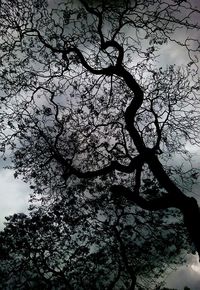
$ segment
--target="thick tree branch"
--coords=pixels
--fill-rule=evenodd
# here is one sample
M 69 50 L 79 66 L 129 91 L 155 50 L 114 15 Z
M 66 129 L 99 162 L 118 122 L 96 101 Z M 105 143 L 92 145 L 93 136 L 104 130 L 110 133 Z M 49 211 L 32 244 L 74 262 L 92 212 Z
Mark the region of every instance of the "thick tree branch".
M 144 163 L 144 159 L 143 156 L 139 155 L 132 159 L 128 166 L 120 164 L 118 161 L 112 161 L 111 164 L 105 167 L 98 170 L 90 171 L 83 172 L 78 169 L 74 168 L 73 166 L 67 167 L 69 165 L 65 165 L 66 167 L 66 177 L 71 175 L 73 174 L 79 178 L 93 178 L 99 176 L 105 175 L 110 173 L 116 170 L 122 172 L 127 173 L 131 173 L 135 171 L 139 166 L 140 169 L 143 163 Z
M 112 185 L 110 189 L 113 194 L 114 197 L 120 196 L 124 196 L 126 199 L 139 206 L 143 209 L 153 211 L 164 209 L 166 209 L 170 207 L 178 208 L 178 204 L 172 199 L 174 198 L 170 198 L 169 195 L 165 195 L 165 196 L 150 200 L 147 200 L 136 193 L 125 187 L 121 185 Z
M 123 186 L 119 185 L 113 185 L 110 189 L 113 194 L 113 197 L 121 196 L 125 196 L 126 199 L 132 202 L 142 208 L 146 210 L 154 211 L 158 210 L 162 210 L 170 208 L 176 208 L 180 210 L 183 214 L 184 219 L 184 223 L 187 229 L 192 242 L 193 242 L 198 253 L 200 258 L 200 237 L 199 233 L 200 227 L 200 210 L 196 200 L 194 198 L 185 196 L 183 193 L 178 199 L 173 193 L 167 194 L 161 197 L 155 198 L 151 200 L 147 200 L 137 194 L 136 194 L 129 189 Z
M 80 170 L 74 167 L 71 163 L 72 161 L 68 159 L 65 159 L 61 153 L 55 148 L 54 144 L 52 144 L 48 137 L 44 134 L 44 132 L 40 130 L 40 135 L 45 141 L 48 146 L 50 151 L 52 152 L 51 158 L 55 159 L 58 163 L 62 165 L 64 169 L 64 173 L 63 177 L 66 179 L 73 174 L 79 178 L 92 178 L 108 174 L 116 170 L 122 172 L 127 173 L 131 173 L 135 171 L 136 169 L 141 168 L 144 163 L 145 159 L 144 160 L 145 155 L 140 154 L 134 157 L 129 164 L 130 165 L 125 165 L 121 164 L 117 161 L 112 161 L 111 164 L 104 167 L 100 169 L 96 170 L 83 172 Z
M 83 66 L 84 67 L 90 72 L 96 75 L 108 75 L 108 76 L 113 74 L 114 72 L 114 67 L 112 66 L 106 67 L 108 68 L 96 69 L 92 68 L 85 59 L 81 51 L 76 47 L 68 47 L 70 48 L 65 48 L 67 49 L 63 51 L 64 58 L 67 58 L 68 56 L 71 52 L 75 53 L 78 57 L 80 61 Z
M 127 108 L 125 112 L 125 116 L 126 126 L 129 133 L 137 149 L 140 153 L 143 153 L 146 149 L 144 142 L 141 137 L 134 125 L 136 113 L 141 106 L 143 102 L 143 98 L 144 96 L 143 92 L 141 88 L 137 82 L 133 77 L 123 66 L 118 66 L 115 73 L 119 76 L 123 78 L 127 85 L 131 90 L 133 92 L 134 96 L 131 102 Z

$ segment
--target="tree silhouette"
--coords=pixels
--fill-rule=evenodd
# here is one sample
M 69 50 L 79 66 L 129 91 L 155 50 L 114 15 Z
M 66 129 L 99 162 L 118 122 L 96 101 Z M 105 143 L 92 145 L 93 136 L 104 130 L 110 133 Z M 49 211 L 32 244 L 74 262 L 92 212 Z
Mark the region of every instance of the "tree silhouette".
M 87 200 L 87 193 L 94 195 L 106 189 L 112 193 L 110 197 L 118 203 L 124 198 L 128 203 L 151 213 L 156 211 L 165 213 L 173 207 L 181 212 L 192 243 L 200 255 L 200 240 L 199 229 L 200 215 L 197 201 L 192 197 L 187 196 L 178 180 L 183 180 L 183 186 L 196 180 L 198 173 L 193 167 L 190 171 L 172 164 L 177 154 L 190 161 L 190 155 L 186 148 L 186 144 L 199 144 L 199 99 L 198 54 L 200 45 L 195 33 L 199 28 L 197 21 L 200 12 L 188 1 L 172 1 L 168 3 L 164 1 L 117 1 L 108 3 L 104 1 L 61 1 L 57 4 L 31 0 L 24 2 L 19 0 L 1 1 L 0 21 L 1 53 L 1 100 L 2 104 L 1 123 L 1 149 L 3 156 L 6 145 L 10 148 L 16 172 L 15 177 L 22 175 L 25 181 L 30 182 L 34 193 L 33 198 L 38 197 L 45 203 L 54 202 L 54 198 L 59 188 L 60 194 L 75 182 L 85 182 L 83 189 Z M 156 64 L 163 47 L 175 44 L 188 53 L 188 61 L 185 66 L 177 67 L 173 64 L 162 67 Z M 103 187 L 96 188 L 101 181 L 106 181 Z M 185 33 L 193 36 L 181 37 Z M 151 186 L 152 182 L 157 184 L 156 188 Z
M 61 198 L 59 193 L 57 199 L 52 204 L 35 207 L 29 217 L 24 214 L 15 214 L 7 218 L 6 228 L 0 235 L 1 242 L 0 257 L 1 262 L 0 267 L 1 282 L 0 287 L 4 289 L 35 289 L 84 289 L 134 289 L 136 285 L 142 289 L 154 289 L 154 285 L 160 283 L 161 277 L 165 277 L 167 266 L 179 264 L 185 259 L 183 254 L 190 249 L 185 239 L 185 232 L 183 228 L 183 223 L 177 211 L 162 212 L 151 214 L 143 210 L 139 210 L 135 206 L 131 206 L 125 201 L 118 204 L 114 203 L 107 193 L 97 199 L 93 197 L 87 198 L 83 196 L 83 188 L 78 183 L 76 188 L 72 185 L 71 190 L 76 192 L 75 196 L 70 193 L 69 188 L 65 195 Z

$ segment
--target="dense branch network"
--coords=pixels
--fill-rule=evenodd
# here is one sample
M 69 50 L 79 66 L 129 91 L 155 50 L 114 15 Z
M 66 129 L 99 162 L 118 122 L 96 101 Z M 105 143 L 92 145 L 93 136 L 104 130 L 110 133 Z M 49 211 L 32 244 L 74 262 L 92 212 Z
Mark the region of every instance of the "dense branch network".
M 113 186 L 111 191 L 119 193 L 120 190 L 129 200 L 133 200 L 136 204 L 148 210 L 165 209 L 165 208 L 174 207 L 178 208 L 183 212 L 186 225 L 198 252 L 200 255 L 200 237 L 197 230 L 194 226 L 195 222 L 200 221 L 200 211 L 197 202 L 193 199 L 186 197 L 168 176 L 156 155 L 157 151 L 146 147 L 138 131 L 135 126 L 135 119 L 137 112 L 143 104 L 144 94 L 140 86 L 129 72 L 123 67 L 123 47 L 113 40 L 105 42 L 103 36 L 101 29 L 102 23 L 102 15 L 96 12 L 83 1 L 82 1 L 87 11 L 94 14 L 98 17 L 98 31 L 100 35 L 101 43 L 101 50 L 111 47 L 117 49 L 118 53 L 117 61 L 115 65 L 100 70 L 96 70 L 89 66 L 83 55 L 78 48 L 73 48 L 66 51 L 66 54 L 72 51 L 76 53 L 82 65 L 93 74 L 117 75 L 117 76 L 121 77 L 132 92 L 134 96 L 131 102 L 128 106 L 125 112 L 125 117 L 126 127 L 140 155 L 140 159 L 144 159 L 138 165 L 135 158 L 129 167 L 131 170 L 129 171 L 128 167 L 124 168 L 125 170 L 116 163 L 102 170 L 97 171 L 93 173 L 91 172 L 81 174 L 75 171 L 73 173 L 79 177 L 83 177 L 94 176 L 103 173 L 107 173 L 114 169 L 120 170 L 123 172 L 130 172 L 136 170 L 143 165 L 144 161 L 148 164 L 151 170 L 161 185 L 161 186 L 165 188 L 168 194 L 162 198 L 156 199 L 149 202 L 136 194 L 134 197 L 134 193 L 127 189 L 120 186 Z M 158 140 L 155 147 L 159 148 L 160 133 L 157 120 L 156 121 L 156 127 L 158 135 Z M 193 219 L 191 213 L 192 211 L 194 214 Z M 140 177 L 137 182 L 139 185 Z M 139 193 L 139 187 L 137 192 Z
M 196 220 L 200 221 L 199 214 L 199 209 L 196 201 L 185 196 L 181 191 L 169 177 L 165 171 L 157 156 L 159 149 L 161 138 L 161 131 L 156 113 L 152 110 L 155 120 L 155 124 L 157 136 L 157 140 L 152 148 L 147 147 L 136 126 L 136 117 L 144 102 L 144 91 L 129 71 L 125 67 L 123 63 L 124 59 L 124 48 L 115 39 L 115 33 L 110 40 L 104 40 L 104 36 L 102 31 L 103 27 L 103 11 L 96 10 L 88 5 L 85 1 L 81 1 L 88 13 L 91 13 L 97 20 L 97 32 L 100 38 L 100 44 L 99 48 L 102 52 L 111 49 L 117 51 L 116 63 L 107 67 L 99 69 L 93 68 L 85 58 L 83 53 L 78 47 L 67 42 L 64 44 L 64 48 L 58 48 L 53 46 L 45 40 L 38 30 L 32 30 L 28 31 L 28 34 L 35 33 L 44 46 L 52 51 L 52 53 L 56 53 L 61 54 L 63 59 L 66 63 L 67 69 L 70 69 L 69 61 L 71 53 L 75 55 L 81 65 L 89 72 L 94 75 L 116 76 L 123 80 L 130 91 L 134 96 L 125 111 L 124 115 L 126 128 L 139 154 L 139 155 L 133 158 L 129 165 L 123 165 L 116 161 L 112 161 L 111 164 L 97 170 L 83 172 L 66 162 L 64 158 L 58 153 L 54 154 L 55 159 L 65 167 L 64 179 L 68 178 L 72 174 L 80 178 L 91 178 L 107 174 L 112 172 L 115 170 L 126 173 L 132 173 L 136 171 L 136 182 L 137 194 L 135 194 L 127 189 L 120 186 L 111 187 L 113 192 L 125 194 L 128 199 L 134 201 L 135 204 L 149 210 L 163 209 L 173 207 L 180 209 L 183 212 L 187 227 L 192 239 L 196 246 L 198 252 L 200 253 L 200 239 L 194 226 Z M 147 163 L 153 174 L 168 194 L 161 198 L 149 201 L 145 200 L 139 195 L 140 187 L 140 174 L 137 173 L 142 170 L 144 163 Z M 192 219 L 191 210 L 187 210 L 190 204 L 194 214 Z M 123 24 L 121 23 L 117 30 L 118 32 L 122 28 Z
M 62 177 L 66 182 L 73 176 L 83 179 L 87 179 L 110 175 L 117 172 L 131 174 L 134 178 L 134 185 L 132 190 L 120 184 L 110 187 L 114 196 L 124 195 L 127 200 L 143 209 L 152 211 L 176 208 L 183 213 L 185 224 L 200 256 L 200 236 L 198 230 L 200 219 L 199 207 L 196 200 L 185 195 L 172 179 L 162 164 L 160 156 L 164 149 L 183 151 L 184 147 L 177 136 L 198 143 L 198 131 L 199 113 L 193 109 L 196 99 L 195 94 L 198 89 L 198 82 L 195 78 L 198 64 L 193 54 L 200 48 L 189 47 L 188 41 L 182 42 L 173 38 L 174 26 L 179 25 L 184 29 L 199 29 L 198 25 L 189 21 L 189 17 L 199 15 L 198 9 L 193 9 L 189 3 L 183 4 L 175 2 L 171 5 L 161 1 L 126 1 L 124 6 L 120 4 L 117 9 L 103 1 L 95 7 L 89 2 L 81 0 L 81 8 L 68 9 L 58 6 L 57 14 L 31 6 L 35 13 L 30 17 L 30 10 L 25 6 L 27 13 L 22 16 L 6 10 L 8 5 L 4 3 L 1 13 L 9 23 L 7 28 L 2 26 L 2 33 L 9 31 L 3 43 L 1 59 L 3 63 L 10 59 L 10 69 L 6 65 L 2 72 L 2 79 L 5 84 L 2 89 L 7 97 L 3 96 L 2 100 L 7 106 L 8 125 L 13 134 L 9 133 L 14 140 L 19 136 L 23 149 L 15 152 L 16 166 L 25 175 L 35 177 L 36 171 L 46 167 L 50 170 L 62 171 Z M 171 65 L 164 73 L 162 68 L 154 69 L 153 60 L 160 45 L 165 44 L 168 39 L 186 48 L 191 62 L 185 71 L 177 70 Z M 147 167 L 166 193 L 162 196 L 146 199 L 141 195 L 144 171 Z M 17 132 L 12 121 L 13 113 L 17 118 L 19 123 Z M 29 160 L 28 148 L 37 148 Z M 42 110 L 38 100 L 41 96 L 45 99 Z M 15 65 L 21 64 L 21 72 L 15 72 Z M 178 14 L 179 8 L 188 15 L 183 17 Z M 116 236 L 123 252 L 123 246 L 116 230 Z M 11 144 L 14 151 L 16 145 L 7 138 L 7 142 Z M 140 56 L 140 61 L 131 67 L 132 63 Z M 110 127 L 110 137 L 105 131 Z M 170 142 L 165 136 L 170 133 Z M 129 271 L 134 281 L 134 272 Z M 135 31 L 132 37 L 129 29 Z M 11 108 L 15 103 L 16 112 Z M 65 25 L 69 29 L 65 35 Z M 9 98 L 15 100 L 9 104 Z M 148 46 L 145 39 L 150 39 Z M 190 78 L 194 85 L 189 85 Z M 16 95 L 21 97 L 16 102 Z M 175 127 L 180 134 L 175 133 Z M 42 22 L 46 16 L 46 23 Z M 62 24 L 60 18 L 64 18 Z M 132 60 L 130 54 L 134 54 Z M 190 116 L 193 111 L 194 117 Z M 32 170 L 33 164 L 36 169 Z M 193 72 L 191 66 L 195 67 Z

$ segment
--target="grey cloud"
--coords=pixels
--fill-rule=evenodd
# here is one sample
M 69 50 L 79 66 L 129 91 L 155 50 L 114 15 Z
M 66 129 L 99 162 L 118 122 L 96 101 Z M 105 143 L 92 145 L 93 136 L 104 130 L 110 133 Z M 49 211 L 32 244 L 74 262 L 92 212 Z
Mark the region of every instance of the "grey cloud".
M 188 266 L 184 266 L 180 267 L 177 271 L 174 272 L 168 277 L 166 286 L 170 288 L 175 288 L 179 290 L 183 290 L 185 286 L 189 287 L 193 290 L 200 290 L 200 264 L 198 260 L 198 256 L 196 255 L 189 255 L 188 258 Z

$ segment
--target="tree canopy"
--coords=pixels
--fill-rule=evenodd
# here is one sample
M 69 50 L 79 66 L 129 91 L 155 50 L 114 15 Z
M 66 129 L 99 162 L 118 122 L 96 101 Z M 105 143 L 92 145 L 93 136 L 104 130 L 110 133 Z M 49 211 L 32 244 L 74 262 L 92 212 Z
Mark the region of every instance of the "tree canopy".
M 2 289 L 7 289 L 8 285 L 12 289 L 50 289 L 134 289 L 135 285 L 143 289 L 154 289 L 155 285 L 163 282 L 167 269 L 170 264 L 174 266 L 180 264 L 185 258 L 181 255 L 184 249 L 185 253 L 190 249 L 186 240 L 182 222 L 177 212 L 173 211 L 156 213 L 152 215 L 127 204 L 117 206 L 105 196 L 98 200 L 98 209 L 94 199 L 83 199 L 79 185 L 76 191 L 76 198 L 60 198 L 48 207 L 44 206 L 34 211 L 30 217 L 23 214 L 16 214 L 7 218 L 6 226 L 0 237 L 1 241 L 1 260 L 0 273 L 2 277 L 1 284 Z M 176 222 L 171 220 L 172 216 Z
M 2 0 L 0 12 L 0 45 L 1 151 L 3 158 L 9 151 L 16 177 L 21 176 L 31 187 L 31 217 L 20 214 L 8 218 L 7 226 L 1 235 L 4 266 L 0 269 L 6 276 L 5 283 L 14 283 L 23 289 L 33 289 L 34 281 L 41 275 L 43 286 L 49 284 L 53 287 L 58 283 L 72 289 L 89 289 L 135 289 L 138 277 L 138 287 L 146 287 L 144 276 L 157 279 L 169 263 L 175 263 L 183 250 L 192 251 L 193 247 L 200 255 L 200 237 L 199 233 L 200 217 L 199 207 L 196 199 L 187 194 L 184 188 L 193 184 L 198 177 L 198 170 L 177 165 L 175 160 L 182 158 L 186 162 L 192 159 L 187 145 L 199 145 L 199 112 L 200 108 L 198 58 L 200 45 L 198 35 L 200 26 L 198 21 L 199 11 L 190 1 L 139 0 L 113 1 L 40 1 Z M 185 64 L 178 66 L 173 63 L 162 63 L 161 58 L 164 47 L 171 50 L 178 46 L 185 54 Z M 28 270 L 10 280 L 10 274 L 19 266 L 20 274 L 25 264 Z

